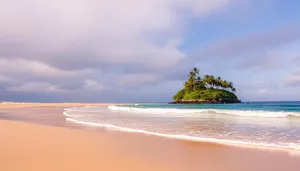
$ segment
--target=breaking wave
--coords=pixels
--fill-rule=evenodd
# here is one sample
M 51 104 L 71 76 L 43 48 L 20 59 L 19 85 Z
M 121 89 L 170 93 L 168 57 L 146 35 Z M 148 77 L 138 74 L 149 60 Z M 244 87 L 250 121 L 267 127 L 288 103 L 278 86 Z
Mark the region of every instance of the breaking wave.
M 134 112 L 141 113 L 162 114 L 199 114 L 203 113 L 220 114 L 231 115 L 247 117 L 255 117 L 272 118 L 276 118 L 295 117 L 300 117 L 300 113 L 298 112 L 277 111 L 273 111 L 253 110 L 237 110 L 217 109 L 186 109 L 166 108 L 142 108 L 132 107 L 118 106 L 110 105 L 112 106 L 108 106 L 108 109 L 116 111 Z
M 258 143 L 252 142 L 243 141 L 235 140 L 217 139 L 213 138 L 198 137 L 186 135 L 171 134 L 155 132 L 148 131 L 140 129 L 137 129 L 122 127 L 116 125 L 103 123 L 99 123 L 84 121 L 77 119 L 71 117 L 73 116 L 69 114 L 65 111 L 63 114 L 66 116 L 66 120 L 74 123 L 79 124 L 96 127 L 104 128 L 110 131 L 117 131 L 133 133 L 140 133 L 148 135 L 156 136 L 174 139 L 193 141 L 200 142 L 208 142 L 220 144 L 230 145 L 243 146 L 259 148 L 266 148 L 279 149 L 296 150 L 300 150 L 300 144 L 290 143 L 286 146 L 279 145 L 273 144 Z

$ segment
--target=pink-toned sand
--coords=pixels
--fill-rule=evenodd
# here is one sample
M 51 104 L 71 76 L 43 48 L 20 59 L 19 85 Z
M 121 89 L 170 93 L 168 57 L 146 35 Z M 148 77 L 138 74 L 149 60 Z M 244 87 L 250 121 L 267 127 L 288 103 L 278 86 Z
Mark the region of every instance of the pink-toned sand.
M 236 147 L 207 143 L 203 143 L 169 139 L 139 134 L 126 133 L 103 131 L 81 130 L 64 127 L 47 126 L 21 122 L 0 120 L 0 171 L 54 171 L 94 171 L 104 170 L 111 171 L 120 170 L 137 171 L 152 170 L 175 171 L 179 170 L 198 171 L 291 171 L 300 171 L 300 155 L 295 151 L 286 152 L 282 151 L 255 149 Z M 39 105 L 34 106 L 44 113 L 48 113 L 54 116 L 62 114 L 60 110 L 54 110 L 51 108 L 69 106 L 71 105 L 58 104 L 59 105 L 48 105 L 47 109 Z M 22 108 L 23 114 L 30 115 L 32 108 Z M 10 109 L 5 109 L 5 112 L 16 111 L 12 106 Z
M 15 108 L 32 107 L 72 107 L 89 106 L 106 106 L 111 104 L 109 103 L 0 103 L 0 109 L 3 108 Z

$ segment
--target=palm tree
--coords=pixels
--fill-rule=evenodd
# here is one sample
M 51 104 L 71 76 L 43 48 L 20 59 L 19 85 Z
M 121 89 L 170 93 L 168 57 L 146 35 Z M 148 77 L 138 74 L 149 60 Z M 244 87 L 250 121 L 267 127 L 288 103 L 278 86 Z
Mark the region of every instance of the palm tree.
M 222 78 L 219 76 L 216 81 L 216 85 L 217 87 L 221 87 L 223 82 Z
M 185 88 L 186 87 L 188 91 L 193 91 L 195 88 L 196 84 L 196 80 L 195 76 L 196 78 L 196 73 L 193 71 L 192 70 L 189 74 L 189 78 L 185 84 Z
M 197 76 L 199 73 L 199 69 L 195 67 L 193 70 L 193 71 Z
M 229 82 L 229 86 L 228 86 L 231 90 L 233 87 L 233 83 L 231 82 Z
M 224 79 L 222 86 L 222 88 L 227 89 L 229 88 L 229 83 L 225 80 Z
M 216 85 L 216 80 L 214 76 L 212 75 L 210 75 L 210 79 L 212 86 L 213 89 Z
M 205 89 L 206 88 L 205 85 L 204 81 L 202 80 L 200 76 L 198 76 L 196 80 L 196 87 L 195 88 L 199 90 L 200 89 Z
M 186 81 L 184 85 L 186 90 L 189 92 L 193 91 L 192 90 L 192 86 L 190 82 L 188 81 Z
M 211 78 L 209 75 L 205 75 L 203 81 L 204 85 L 207 85 L 211 86 L 212 85 Z
M 197 78 L 197 81 L 201 81 L 201 77 L 199 75 Z
M 194 78 L 196 74 L 194 72 L 190 72 L 189 77 L 190 78 Z

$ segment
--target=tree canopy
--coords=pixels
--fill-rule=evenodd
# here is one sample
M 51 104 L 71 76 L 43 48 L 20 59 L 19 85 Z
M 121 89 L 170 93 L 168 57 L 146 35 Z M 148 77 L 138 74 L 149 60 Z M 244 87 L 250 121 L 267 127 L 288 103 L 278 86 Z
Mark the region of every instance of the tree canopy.
M 178 92 L 173 97 L 174 101 L 183 100 L 214 100 L 218 101 L 221 99 L 230 99 L 237 100 L 237 96 L 233 93 L 236 92 L 236 89 L 233 84 L 233 83 L 226 80 L 224 80 L 220 77 L 216 77 L 212 75 L 205 75 L 202 79 L 199 73 L 200 72 L 198 68 L 193 68 L 193 70 L 189 73 L 188 78 L 188 79 L 184 84 L 184 88 Z

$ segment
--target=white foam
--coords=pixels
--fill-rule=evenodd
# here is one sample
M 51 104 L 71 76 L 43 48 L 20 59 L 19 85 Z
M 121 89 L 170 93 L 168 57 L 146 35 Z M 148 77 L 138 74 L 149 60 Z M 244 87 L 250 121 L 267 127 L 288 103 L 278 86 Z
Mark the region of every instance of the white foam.
M 63 115 L 65 115 L 67 117 L 72 117 L 74 116 L 70 115 L 65 111 L 64 113 L 63 111 Z
M 300 113 L 294 112 L 272 111 L 252 110 L 236 110 L 216 109 L 186 109 L 166 108 L 140 108 L 132 107 L 116 106 L 112 105 L 107 107 L 108 109 L 118 111 L 135 112 L 142 113 L 163 114 L 167 114 L 171 113 L 178 114 L 193 114 L 206 113 L 223 114 L 240 116 L 249 117 L 254 117 L 273 118 L 284 118 L 289 116 L 293 116 L 300 117 Z
M 284 149 L 289 150 L 300 150 L 300 145 L 292 143 L 291 143 L 286 146 L 282 146 L 274 144 L 267 144 L 261 143 L 249 142 L 234 140 L 217 139 L 213 138 L 197 137 L 185 135 L 168 134 L 162 133 L 152 132 L 144 130 L 136 129 L 121 127 L 116 125 L 108 124 L 96 123 L 92 122 L 82 121 L 75 119 L 70 115 L 66 112 L 62 113 L 66 116 L 67 116 L 66 120 L 72 122 L 79 124 L 81 124 L 91 126 L 104 128 L 108 130 L 115 131 L 127 132 L 132 133 L 141 133 L 143 134 L 156 136 L 175 139 L 185 140 L 203 142 L 208 142 L 220 144 L 231 145 L 242 146 L 260 148 Z

